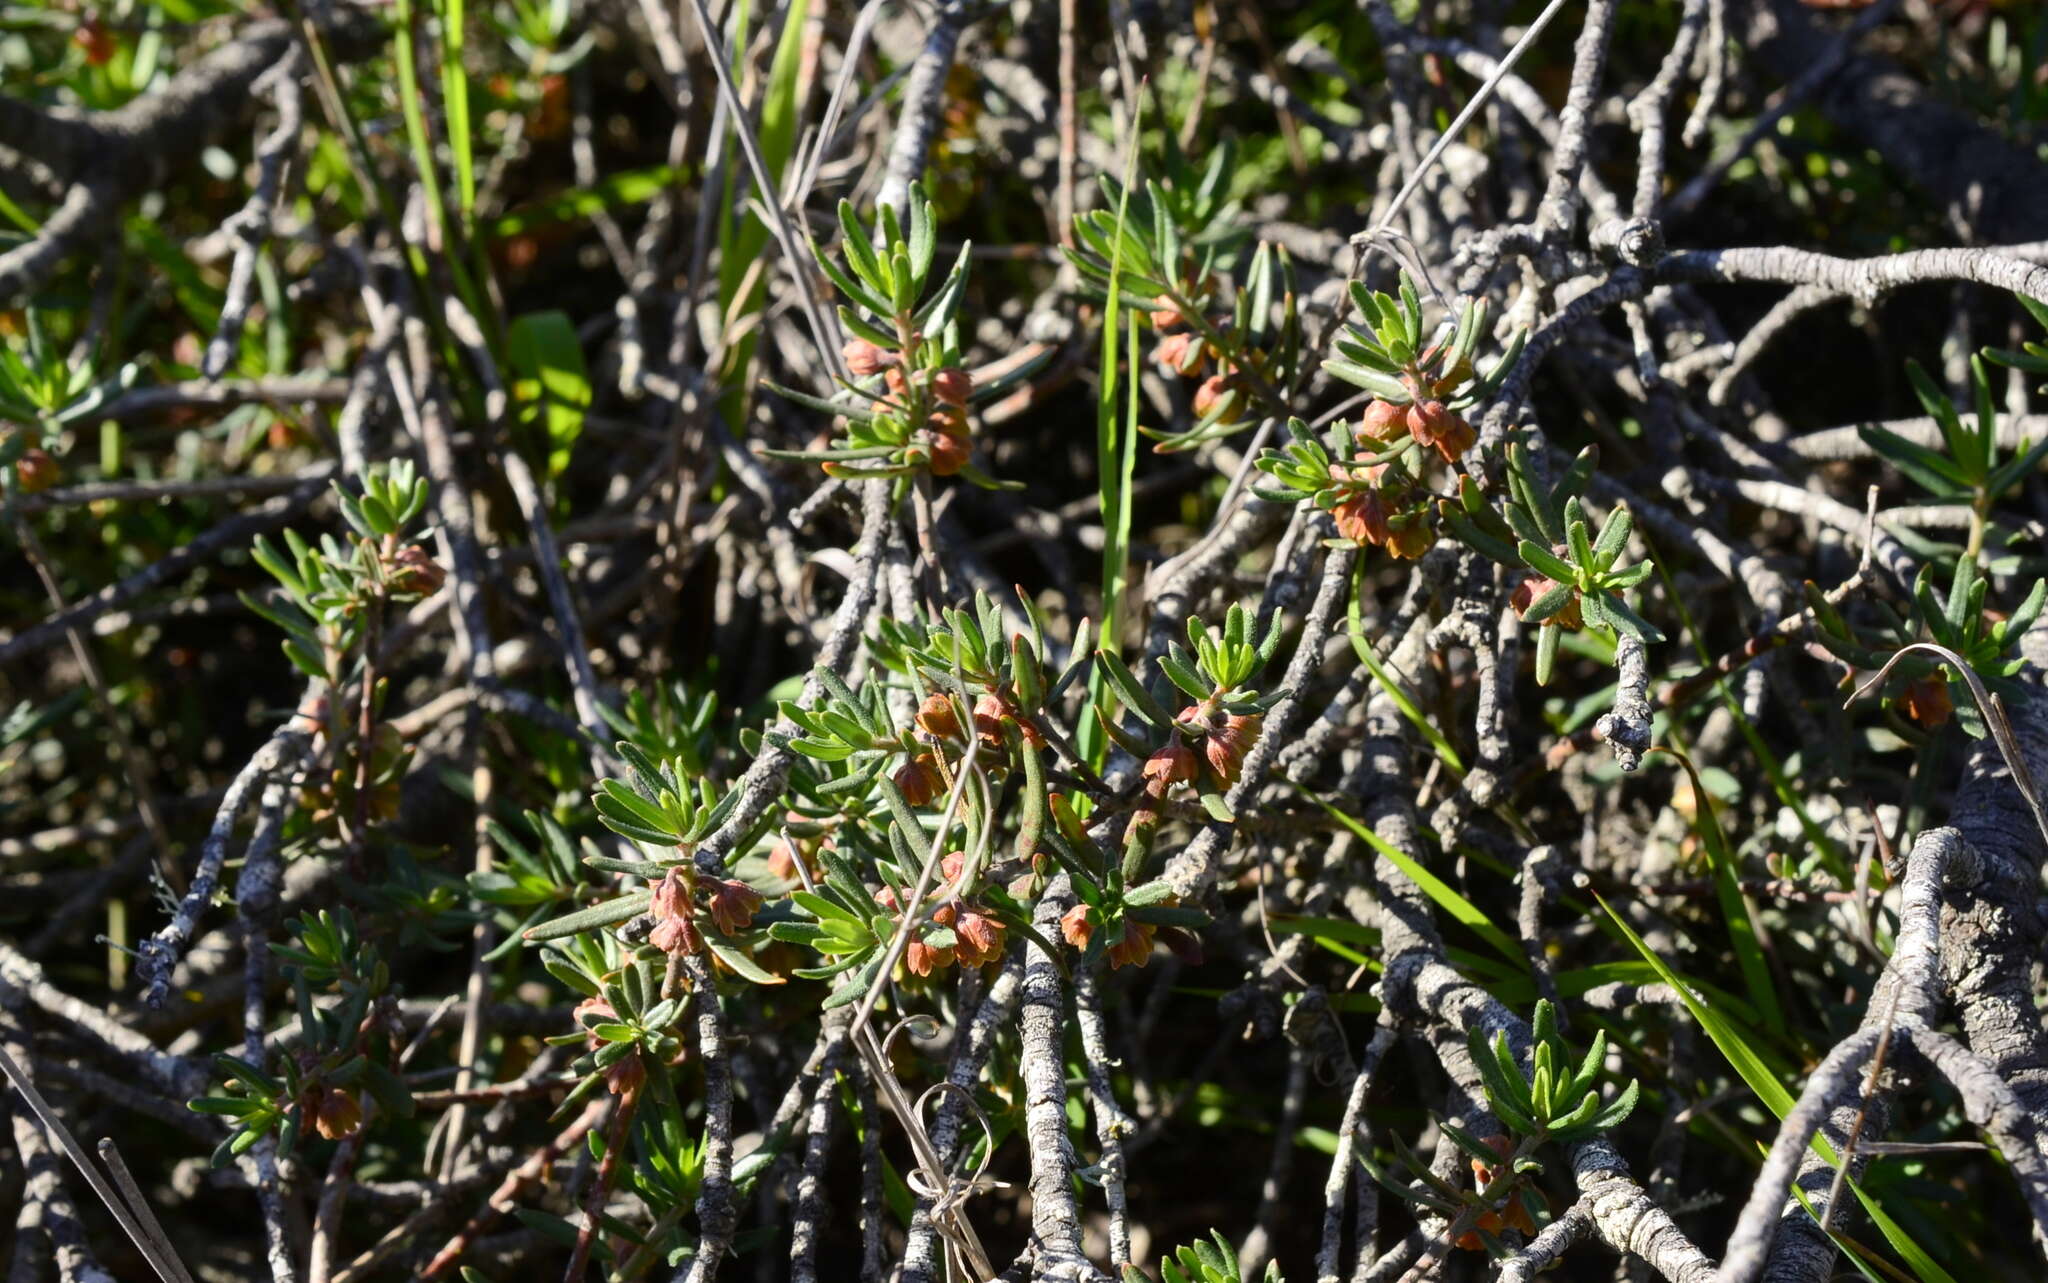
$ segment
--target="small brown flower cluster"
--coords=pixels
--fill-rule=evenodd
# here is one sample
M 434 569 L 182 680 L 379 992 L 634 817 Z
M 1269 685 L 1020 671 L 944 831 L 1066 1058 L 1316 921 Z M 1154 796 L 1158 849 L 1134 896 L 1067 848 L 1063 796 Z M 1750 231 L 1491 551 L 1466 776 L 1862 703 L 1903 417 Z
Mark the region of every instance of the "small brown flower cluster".
M 984 754 L 994 755 L 987 767 L 998 770 L 1004 766 L 1004 723 L 1014 724 L 1027 749 L 1039 749 L 1046 743 L 1042 732 L 1006 695 L 987 691 L 976 700 L 972 717 L 974 732 Z M 942 692 L 933 692 L 927 696 L 912 719 L 920 737 L 935 745 L 964 743 L 961 724 L 953 699 Z M 891 777 L 913 806 L 925 806 L 944 791 L 945 778 L 935 754 L 919 752 Z
M 858 337 L 847 342 L 842 352 L 848 370 L 858 378 L 883 374 L 888 396 L 877 405 L 878 411 L 902 415 L 913 405 L 929 405 L 923 425 L 914 429 L 909 438 L 913 462 L 923 462 L 934 476 L 952 476 L 970 461 L 972 451 L 966 409 L 974 387 L 971 374 L 957 365 L 907 375 L 901 354 Z M 913 377 L 921 380 L 921 396 L 911 397 Z
M 1103 910 L 1085 903 L 1076 903 L 1062 915 L 1060 926 L 1063 939 L 1076 950 L 1085 951 L 1098 930 L 1107 929 L 1119 933 L 1105 946 L 1104 955 L 1113 970 L 1127 966 L 1144 967 L 1150 959 L 1155 944 L 1164 945 L 1185 964 L 1196 967 L 1204 961 L 1200 938 L 1193 932 L 1176 926 L 1159 926 L 1138 920 L 1127 912 L 1106 928 Z M 1164 902 L 1168 907 L 1177 903 L 1177 898 L 1170 898 Z
M 605 998 L 593 995 L 582 1000 L 574 1009 L 572 1017 L 578 1026 L 586 1031 L 586 1047 L 593 1052 L 606 1044 L 594 1031 L 594 1027 L 599 1024 L 616 1022 L 618 1018 L 615 1010 Z M 606 1089 L 613 1095 L 631 1095 L 644 1085 L 647 1072 L 638 1051 L 614 1062 L 605 1072 Z M 672 1063 L 680 1063 L 687 1050 L 680 1041 Z
M 1356 470 L 1333 465 L 1329 469 L 1333 484 L 1349 493 L 1330 509 L 1340 535 L 1358 544 L 1384 547 L 1397 558 L 1417 559 L 1435 543 L 1436 533 L 1429 500 L 1386 463 Z
M 29 447 L 23 451 L 14 464 L 18 489 L 25 494 L 35 494 L 55 486 L 60 476 L 60 468 L 54 457 L 40 447 Z
M 1209 779 L 1219 791 L 1237 782 L 1245 756 L 1259 739 L 1262 729 L 1262 715 L 1227 712 L 1215 697 L 1187 708 L 1176 720 L 1177 731 L 1201 742 L 1201 766 L 1206 766 Z M 1177 738 L 1148 759 L 1142 771 L 1148 783 L 1161 778 L 1168 784 L 1195 779 L 1197 769 L 1190 759 L 1195 756 Z
M 1481 1213 L 1474 1222 L 1474 1228 L 1461 1235 L 1457 1242 L 1459 1248 L 1467 1250 L 1485 1250 L 1485 1241 L 1480 1232 L 1496 1234 L 1503 1229 L 1513 1229 L 1526 1235 L 1535 1233 L 1535 1226 L 1522 1197 L 1518 1194 L 1510 1197 L 1502 1211 L 1488 1210 Z M 1493 1182 L 1497 1174 L 1496 1166 L 1474 1157 L 1470 1162 L 1474 1175 L 1475 1187 L 1482 1190 Z M 1503 1162 L 1513 1153 L 1513 1142 L 1504 1136 L 1494 1135 L 1484 1142 Z
M 688 864 L 670 867 L 653 891 L 650 911 L 657 921 L 648 941 L 664 953 L 690 955 L 701 953 L 706 948 L 697 917 L 696 900 L 699 889 L 704 891 L 704 910 L 719 933 L 729 937 L 748 929 L 764 898 L 744 882 L 728 879 L 702 879 Z
M 968 967 L 978 967 L 1000 959 L 1004 949 L 1004 926 L 983 906 L 965 897 L 940 903 L 931 913 L 930 921 L 917 925 L 904 954 L 904 965 L 912 973 L 923 978 L 956 963 Z M 965 852 L 955 851 L 942 858 L 939 872 L 949 887 L 958 881 L 965 859 Z M 901 922 L 901 901 L 894 889 L 884 886 L 875 898 Z
M 418 544 L 407 544 L 387 553 L 381 558 L 386 584 L 395 594 L 428 597 L 439 591 L 446 580 L 446 571 Z
M 1155 298 L 1151 318 L 1154 328 L 1163 335 L 1154 352 L 1154 360 L 1165 371 L 1187 378 L 1201 377 L 1214 361 L 1215 371 L 1203 377 L 1193 396 L 1193 411 L 1198 419 L 1208 419 L 1232 392 L 1240 393 L 1217 421 L 1223 423 L 1235 423 L 1244 417 L 1245 405 L 1242 379 L 1226 362 L 1223 354 L 1201 334 L 1188 327 L 1179 309 L 1168 294 Z
M 1121 924 L 1121 936 L 1106 948 L 1105 955 L 1113 971 L 1127 965 L 1143 967 L 1150 958 L 1155 941 L 1157 927 L 1125 917 Z M 1102 921 L 1100 911 L 1084 903 L 1077 903 L 1061 917 L 1061 932 L 1067 943 L 1078 950 L 1085 950 Z
M 1435 449 L 1447 464 L 1457 460 L 1476 443 L 1476 432 L 1462 416 L 1448 409 L 1440 400 L 1419 396 L 1405 404 L 1376 399 L 1361 418 L 1360 431 L 1384 445 L 1393 445 L 1405 437 L 1411 437 L 1422 446 Z

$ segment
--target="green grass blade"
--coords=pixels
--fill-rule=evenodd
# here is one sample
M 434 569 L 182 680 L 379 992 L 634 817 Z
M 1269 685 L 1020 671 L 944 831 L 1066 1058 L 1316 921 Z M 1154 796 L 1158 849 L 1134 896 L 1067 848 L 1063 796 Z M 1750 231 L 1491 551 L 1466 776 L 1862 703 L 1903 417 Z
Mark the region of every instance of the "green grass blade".
M 1432 750 L 1461 781 L 1466 770 L 1462 758 L 1386 666 L 1380 661 L 1364 635 L 1359 598 L 1365 561 L 1361 557 L 1354 568 L 1353 587 L 1347 607 L 1347 627 L 1352 646 L 1362 662 L 1408 720 L 1429 744 Z
M 1730 852 L 1712 800 L 1690 757 L 1676 747 L 1658 746 L 1677 760 L 1690 779 L 1695 801 L 1694 827 L 1708 853 L 1718 898 L 1745 985 L 1767 1031 L 1777 1036 L 1785 1032 L 1784 1016 L 1752 916 L 1737 877 L 1735 856 Z
M 441 73 L 448 139 L 455 164 L 457 205 L 465 235 L 473 218 L 475 203 L 475 177 L 467 76 L 463 66 L 465 11 L 464 0 L 442 0 Z
M 1740 1031 L 1701 1001 L 1596 892 L 1595 897 L 1620 932 L 1676 992 L 1737 1073 L 1774 1115 L 1782 1119 L 1792 1108 L 1796 1100 L 1768 1068 Z M 1924 1283 L 1956 1283 L 1952 1278 L 1852 1180 L 1850 1187 L 1892 1247 L 1919 1274 Z M 1815 1135 L 1811 1147 L 1830 1164 L 1839 1166 L 1839 1156 L 1823 1137 Z
M 1657 973 L 1660 979 L 1672 988 L 1738 1074 L 1757 1096 L 1776 1116 L 1783 1117 L 1793 1105 L 1794 1099 L 1739 1029 L 1699 999 L 1668 964 L 1638 936 L 1596 891 L 1593 895 L 1619 931 Z
M 1297 785 L 1297 790 L 1318 803 L 1341 825 L 1393 862 L 1436 904 L 1456 921 L 1470 929 L 1518 969 L 1526 968 L 1527 960 L 1519 944 L 1490 920 L 1479 908 L 1417 861 L 1335 806 Z
M 1125 150 L 1123 182 L 1116 218 L 1117 233 L 1106 297 L 1096 411 L 1098 496 L 1105 529 L 1101 617 L 1098 628 L 1098 649 L 1119 656 L 1118 623 L 1128 572 L 1129 496 L 1135 464 L 1139 383 L 1136 344 L 1136 312 L 1128 320 L 1128 351 L 1119 357 L 1123 251 L 1139 132 L 1135 127 Z M 1108 740 L 1096 717 L 1083 717 L 1078 733 L 1078 752 L 1099 770 L 1107 758 Z M 1089 704 L 1105 721 L 1114 717 L 1115 700 L 1098 666 L 1089 672 Z M 1131 361 L 1123 423 L 1119 423 L 1117 375 L 1120 358 Z M 1142 118 L 1142 98 L 1137 109 Z

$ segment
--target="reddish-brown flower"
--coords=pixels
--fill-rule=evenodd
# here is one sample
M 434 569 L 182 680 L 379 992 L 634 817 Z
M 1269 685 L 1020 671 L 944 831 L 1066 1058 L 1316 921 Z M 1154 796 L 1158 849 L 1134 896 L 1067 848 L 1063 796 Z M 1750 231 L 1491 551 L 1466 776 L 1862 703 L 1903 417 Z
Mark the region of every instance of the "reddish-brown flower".
M 625 1096 L 637 1093 L 646 1081 L 646 1070 L 640 1053 L 636 1051 L 615 1062 L 605 1071 L 605 1080 L 608 1092 L 614 1095 Z
M 1150 958 L 1154 941 L 1154 929 L 1151 925 L 1126 918 L 1123 925 L 1123 936 L 1116 944 L 1110 947 L 1106 955 L 1113 971 L 1127 965 L 1143 967 Z
M 1502 1211 L 1487 1210 L 1474 1221 L 1474 1229 L 1461 1235 L 1456 1246 L 1466 1250 L 1482 1250 L 1485 1245 L 1480 1232 L 1496 1235 L 1502 1228 L 1511 1228 L 1526 1234 L 1534 1232 L 1534 1226 L 1523 1198 L 1512 1195 Z M 1475 1158 L 1469 1161 L 1474 1174 L 1475 1187 L 1482 1190 L 1494 1180 L 1497 1174 L 1496 1165 Z M 1486 1138 L 1484 1144 L 1503 1161 L 1513 1152 L 1513 1142 L 1501 1134 Z
M 396 551 L 386 563 L 390 585 L 397 592 L 429 596 L 438 591 L 446 581 L 446 571 L 419 545 L 409 544 Z
M 977 701 L 974 710 L 975 731 L 988 751 L 999 751 L 1003 747 L 1002 724 L 1006 720 L 1016 723 L 1023 741 L 1030 747 L 1042 747 L 1044 742 L 1042 735 L 1028 719 L 1020 717 L 1015 707 L 1005 698 L 991 692 L 982 695 Z
M 354 1134 L 361 1124 L 361 1107 L 354 1093 L 338 1087 L 318 1089 L 318 1099 L 312 1111 L 315 1128 L 319 1135 L 328 1140 L 337 1140 Z
M 1386 504 L 1378 491 L 1365 490 L 1357 493 L 1331 510 L 1339 535 L 1360 544 L 1383 545 L 1387 540 L 1390 532 Z
M 651 944 L 666 953 L 691 955 L 701 952 L 704 943 L 694 923 L 690 881 L 682 868 L 671 867 L 654 889 L 649 911 L 657 918 L 657 924 L 648 938 Z
M 868 377 L 895 366 L 898 359 L 895 353 L 865 339 L 855 338 L 848 341 L 842 349 L 842 355 L 849 370 L 855 377 Z
M 953 925 L 956 938 L 956 952 L 958 960 L 964 965 L 979 966 L 995 960 L 1001 956 L 1003 928 L 998 921 L 970 907 L 963 907 Z
M 1436 532 L 1427 510 L 1419 510 L 1391 520 L 1386 546 L 1389 552 L 1401 559 L 1417 559 L 1430 549 L 1436 541 Z
M 908 944 L 905 955 L 905 963 L 912 973 L 921 977 L 928 976 L 935 970 L 942 969 L 953 962 L 953 950 L 949 948 L 937 948 L 914 936 Z
M 1222 727 L 1209 731 L 1204 746 L 1206 759 L 1211 771 L 1220 783 L 1227 785 L 1235 782 L 1241 770 L 1243 757 L 1258 740 L 1263 719 L 1257 714 L 1231 714 Z
M 947 433 L 934 433 L 929 443 L 928 466 L 933 476 L 944 477 L 956 475 L 971 463 L 971 446 L 965 436 Z
M 1381 400 L 1375 400 L 1367 408 L 1361 418 L 1359 426 L 1362 435 L 1384 443 L 1393 443 L 1409 433 L 1408 407 Z
M 1161 367 L 1183 376 L 1193 376 L 1200 371 L 1206 360 L 1207 348 L 1201 336 L 1192 332 L 1170 334 L 1160 341 L 1155 350 L 1154 359 Z
M 963 368 L 948 366 L 935 371 L 930 377 L 929 385 L 934 398 L 941 403 L 962 410 L 967 405 L 973 391 L 973 380 L 971 374 Z
M 1539 574 L 1531 574 L 1517 584 L 1511 595 L 1511 605 L 1519 617 L 1526 620 L 1531 609 L 1540 600 L 1557 586 L 1556 581 Z M 1547 621 L 1576 632 L 1582 625 L 1582 614 L 1578 598 L 1575 593 L 1565 605 L 1550 616 Z
M 714 883 L 710 892 L 707 910 L 718 930 L 728 936 L 735 935 L 750 926 L 754 915 L 763 902 L 761 895 L 745 883 L 727 879 Z
M 798 871 L 798 859 L 802 858 L 806 872 L 813 868 L 814 862 L 810 857 L 792 849 L 791 844 L 782 840 L 777 840 L 766 859 L 772 876 L 784 881 L 801 881 Z
M 616 1022 L 617 1016 L 615 1011 L 606 999 L 600 996 L 585 997 L 574 1009 L 573 1018 L 578 1027 L 585 1030 L 587 1046 L 594 1051 L 603 1044 L 603 1040 L 590 1030 L 595 1024 Z
M 1142 774 L 1145 779 L 1159 782 L 1162 787 L 1192 780 L 1198 769 L 1199 761 L 1195 753 L 1176 735 L 1163 747 L 1152 754 L 1143 765 Z
M 1060 925 L 1063 938 L 1073 948 L 1086 950 L 1095 926 L 1092 910 L 1084 903 L 1076 903 L 1062 916 Z
M 892 776 L 892 780 L 912 807 L 927 806 L 943 789 L 943 781 L 938 771 L 932 754 L 924 753 L 900 767 Z
M 1410 432 L 1418 443 L 1434 447 L 1446 462 L 1454 461 L 1476 442 L 1476 432 L 1463 418 L 1447 409 L 1440 401 L 1431 400 L 1416 403 L 1408 409 L 1407 418 Z
M 918 728 L 930 737 L 937 739 L 957 739 L 960 735 L 960 727 L 953 701 L 947 694 L 935 692 L 926 697 L 913 719 Z
M 1198 419 L 1208 419 L 1213 412 L 1217 414 L 1216 422 L 1225 424 L 1234 423 L 1243 418 L 1245 397 L 1236 392 L 1234 381 L 1227 375 L 1215 374 L 1204 380 L 1193 398 L 1193 410 Z M 1225 406 L 1226 396 L 1230 403 Z
M 1155 297 L 1150 317 L 1153 326 L 1161 332 L 1166 332 L 1174 329 L 1183 324 L 1183 318 L 1171 295 L 1162 294 Z
M 14 464 L 19 488 L 23 493 L 32 494 L 48 489 L 58 481 L 60 474 L 59 464 L 47 451 L 39 447 L 31 447 L 23 451 Z

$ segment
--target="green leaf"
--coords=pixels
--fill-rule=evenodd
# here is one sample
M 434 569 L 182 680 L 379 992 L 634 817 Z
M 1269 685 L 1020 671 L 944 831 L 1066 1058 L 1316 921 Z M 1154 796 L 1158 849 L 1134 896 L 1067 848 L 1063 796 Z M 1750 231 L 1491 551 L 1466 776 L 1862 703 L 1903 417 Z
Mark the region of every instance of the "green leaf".
M 759 966 L 748 953 L 734 947 L 706 932 L 705 942 L 710 951 L 725 965 L 743 978 L 757 985 L 779 985 L 785 983 L 784 978 L 769 972 Z
M 1949 495 L 1969 484 L 1966 475 L 1952 460 L 1875 424 L 1864 424 L 1857 427 L 1858 437 L 1881 457 L 1887 460 L 1917 484 L 1937 495 Z
M 1981 469 L 1981 465 L 1973 465 L 1975 439 L 1966 429 L 1954 405 L 1918 362 L 1909 360 L 1907 364 L 1907 374 L 1913 390 L 1927 412 L 1939 424 L 1961 482 L 1967 485 Z
M 1738 1074 L 1764 1104 L 1781 1118 L 1793 1107 L 1794 1099 L 1735 1025 L 1693 994 L 1692 989 L 1644 942 L 1596 891 L 1594 897 L 1622 935 L 1654 969 L 1662 981 L 1671 987 Z
M 1547 577 L 1562 583 L 1576 583 L 1578 579 L 1577 569 L 1553 553 L 1550 549 L 1524 537 L 1518 544 L 1517 551 L 1529 566 Z
M 527 929 L 523 937 L 530 942 L 541 942 L 623 922 L 646 910 L 651 902 L 652 891 L 642 890 L 568 914 L 541 925 Z
M 593 394 L 576 329 L 567 314 L 557 309 L 521 315 L 512 322 L 508 334 L 508 362 L 514 377 L 511 390 L 525 422 L 539 422 L 544 429 L 547 452 L 547 476 L 551 479 L 563 473 L 582 428 Z
M 1480 909 L 1418 862 L 1343 811 L 1297 784 L 1297 790 L 1315 801 L 1339 823 L 1397 866 L 1434 902 L 1454 919 L 1470 929 L 1519 970 L 1526 970 L 1527 958 L 1514 939 L 1492 923 Z

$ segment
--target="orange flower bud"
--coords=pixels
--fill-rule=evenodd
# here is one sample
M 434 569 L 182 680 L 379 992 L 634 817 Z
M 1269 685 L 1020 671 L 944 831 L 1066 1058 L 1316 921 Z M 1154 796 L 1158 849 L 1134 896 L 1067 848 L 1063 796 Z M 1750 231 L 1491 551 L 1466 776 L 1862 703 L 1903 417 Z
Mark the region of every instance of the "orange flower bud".
M 1162 294 L 1155 297 L 1150 315 L 1150 319 L 1154 327 L 1163 332 L 1172 330 L 1184 322 L 1177 305 L 1169 294 Z
M 936 948 L 917 938 L 913 938 L 908 944 L 905 955 L 905 963 L 912 973 L 921 977 L 928 976 L 935 970 L 942 969 L 953 962 L 953 950 L 949 948 Z
M 1204 745 L 1206 758 L 1212 773 L 1220 783 L 1227 785 L 1235 782 L 1241 772 L 1243 757 L 1258 740 L 1263 720 L 1257 715 L 1232 714 L 1228 717 L 1224 726 L 1208 733 Z
M 815 869 L 815 861 L 799 851 L 793 851 L 789 842 L 778 840 L 771 849 L 767 858 L 768 867 L 773 876 L 784 881 L 801 881 L 798 872 L 798 860 L 802 858 L 804 870 L 809 871 Z
M 330 1087 L 323 1090 L 313 1112 L 315 1128 L 324 1139 L 335 1140 L 352 1135 L 360 1128 L 361 1110 L 359 1102 L 353 1093 L 337 1087 Z
M 398 550 L 386 563 L 390 586 L 397 592 L 429 596 L 438 591 L 446 581 L 446 572 L 420 545 L 410 544 Z
M 1436 532 L 1426 510 L 1421 510 L 1391 522 L 1386 547 L 1395 557 L 1412 560 L 1419 558 L 1433 546 L 1436 540 Z
M 1446 462 L 1454 461 L 1476 442 L 1476 433 L 1462 417 L 1450 411 L 1439 401 L 1430 400 L 1416 403 L 1408 409 L 1407 419 L 1410 432 L 1419 443 L 1436 448 Z
M 971 909 L 959 915 L 953 927 L 956 937 L 956 953 L 958 961 L 965 965 L 980 966 L 999 958 L 1002 951 L 1002 926 L 997 920 Z
M 842 349 L 842 356 L 849 371 L 856 377 L 868 377 L 897 365 L 898 358 L 896 354 L 865 339 L 855 338 L 849 340 Z
M 984 747 L 991 751 L 998 751 L 1003 747 L 1002 724 L 1006 719 L 1017 724 L 1021 738 L 1029 747 L 1043 747 L 1044 737 L 1031 722 L 1019 715 L 1018 710 L 1004 698 L 993 693 L 986 693 L 977 700 L 974 711 L 976 733 L 981 737 Z
M 1408 407 L 1381 400 L 1374 400 L 1361 417 L 1359 428 L 1362 435 L 1384 443 L 1394 442 L 1408 434 Z
M 960 727 L 952 699 L 944 693 L 934 692 L 926 697 L 913 720 L 919 729 L 934 739 L 957 739 L 960 735 Z
M 730 937 L 750 927 L 754 914 L 762 904 L 762 896 L 742 881 L 722 880 L 713 884 L 708 905 L 708 912 L 720 932 Z
M 654 889 L 649 911 L 659 920 L 649 937 L 650 944 L 666 953 L 692 955 L 702 951 L 703 942 L 693 920 L 693 906 L 691 902 L 692 880 L 679 865 L 669 869 Z
M 943 781 L 936 769 L 935 760 L 931 754 L 920 754 L 913 760 L 906 763 L 893 774 L 892 780 L 912 807 L 923 807 L 930 803 L 943 787 Z
M 30 447 L 16 460 L 15 467 L 19 488 L 23 493 L 30 494 L 41 492 L 56 484 L 60 475 L 60 467 L 54 458 L 41 447 Z
M 1529 612 L 1539 600 L 1557 586 L 1556 581 L 1542 575 L 1532 573 L 1517 584 L 1511 595 L 1510 603 L 1517 616 L 1526 620 Z M 1546 620 L 1572 632 L 1582 627 L 1582 614 L 1578 598 L 1576 593 L 1565 605 Z
M 573 1018 L 578 1027 L 586 1031 L 586 1041 L 589 1049 L 594 1050 L 603 1045 L 603 1040 L 590 1030 L 595 1024 L 616 1022 L 616 1012 L 605 998 L 595 996 L 584 998 L 574 1009 Z
M 926 444 L 930 449 L 930 464 L 934 478 L 947 478 L 964 468 L 976 449 L 967 437 L 967 426 L 955 422 L 946 414 L 934 414 L 926 426 Z M 949 413 L 958 415 L 958 409 Z
M 1389 535 L 1388 516 L 1384 502 L 1377 491 L 1362 491 L 1331 510 L 1339 534 L 1357 543 L 1379 545 L 1386 543 Z
M 1112 971 L 1127 965 L 1143 967 L 1149 959 L 1152 952 L 1154 940 L 1154 929 L 1151 925 L 1126 918 L 1124 922 L 1124 934 L 1120 941 L 1109 948 L 1107 955 Z
M 646 1081 L 646 1070 L 640 1054 L 635 1052 L 613 1063 L 605 1072 L 606 1087 L 610 1094 L 623 1096 L 637 1093 Z
M 1151 755 L 1144 764 L 1141 773 L 1145 779 L 1157 781 L 1163 786 L 1193 780 L 1199 765 L 1196 754 L 1176 736 L 1164 746 Z
M 1223 404 L 1227 395 L 1231 397 L 1231 403 L 1217 419 L 1217 423 L 1234 423 L 1242 419 L 1245 407 L 1242 395 L 1231 396 L 1236 389 L 1229 376 L 1218 374 L 1205 379 L 1196 392 L 1193 402 L 1193 410 L 1198 419 L 1206 419 Z
M 958 367 L 945 367 L 936 371 L 930 376 L 929 387 L 936 400 L 945 405 L 964 410 L 972 394 L 973 380 L 970 372 Z
M 1190 332 L 1173 334 L 1161 340 L 1155 350 L 1154 359 L 1161 366 L 1183 376 L 1191 376 L 1199 372 L 1206 360 L 1207 348 L 1200 335 Z
M 1060 925 L 1063 938 L 1073 948 L 1086 950 L 1094 929 L 1094 924 L 1090 907 L 1084 903 L 1076 903 L 1062 916 Z

